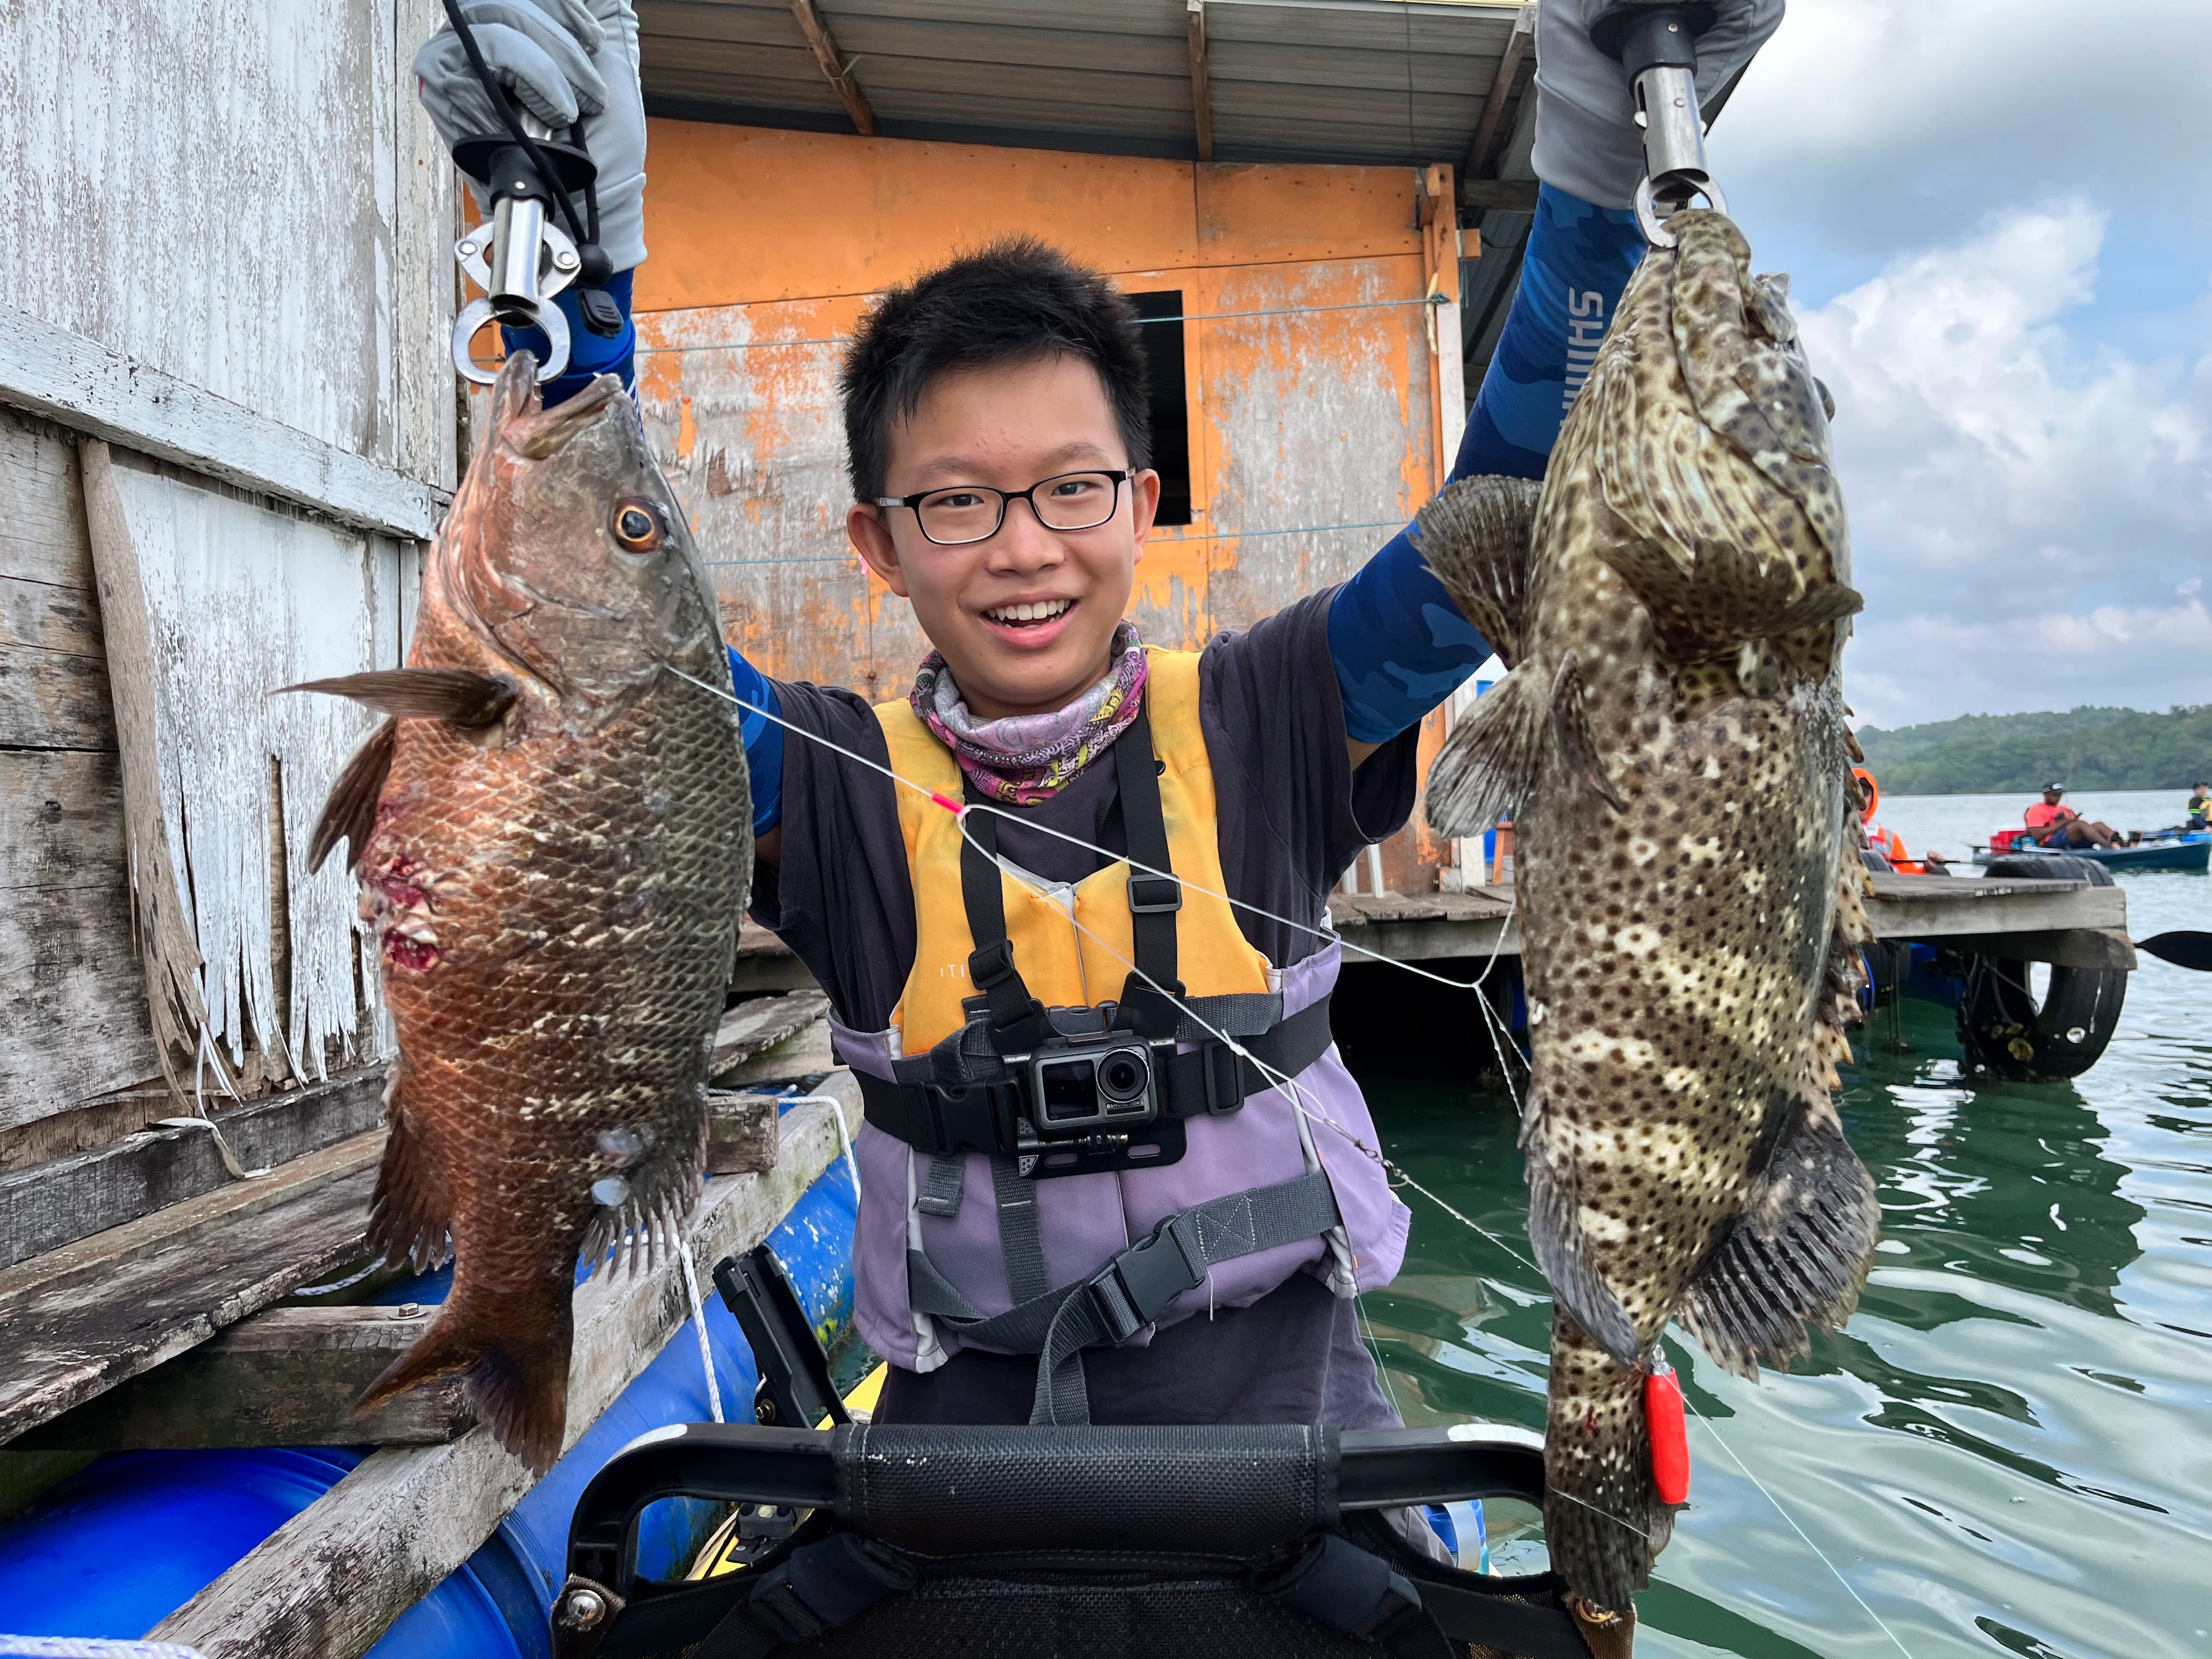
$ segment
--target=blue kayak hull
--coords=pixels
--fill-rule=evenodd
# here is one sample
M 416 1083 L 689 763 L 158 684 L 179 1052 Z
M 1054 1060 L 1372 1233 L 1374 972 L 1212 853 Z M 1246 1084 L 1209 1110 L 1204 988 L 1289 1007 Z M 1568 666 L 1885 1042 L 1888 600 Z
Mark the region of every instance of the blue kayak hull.
M 2092 860 L 2116 871 L 2149 871 L 2206 873 L 2212 866 L 2212 836 L 2175 842 L 2117 848 L 2021 848 L 2004 853 L 1976 852 L 1973 862 L 1985 867 L 1996 859 L 2041 854 L 2056 854 Z

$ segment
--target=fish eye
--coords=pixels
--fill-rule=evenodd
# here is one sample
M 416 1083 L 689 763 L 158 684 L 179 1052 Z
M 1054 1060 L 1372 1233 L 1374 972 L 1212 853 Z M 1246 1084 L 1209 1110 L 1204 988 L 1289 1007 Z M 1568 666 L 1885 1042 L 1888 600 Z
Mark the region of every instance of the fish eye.
M 667 524 L 660 504 L 643 498 L 631 498 L 617 504 L 611 526 L 616 540 L 627 550 L 640 553 L 653 551 L 660 546 L 667 533 Z

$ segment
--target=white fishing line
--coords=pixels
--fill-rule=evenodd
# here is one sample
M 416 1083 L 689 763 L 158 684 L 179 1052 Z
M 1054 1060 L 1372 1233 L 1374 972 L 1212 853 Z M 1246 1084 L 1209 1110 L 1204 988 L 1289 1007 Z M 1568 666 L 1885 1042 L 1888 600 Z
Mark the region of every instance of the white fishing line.
M 703 1305 L 688 1241 L 679 1238 L 676 1244 L 701 1356 L 712 1420 L 720 1425 L 726 1421 L 708 1334 L 705 1322 Z
M 1880 1630 L 1907 1659 L 1914 1659 L 1910 1650 L 1781 1502 L 1727 1442 L 1716 1422 L 1697 1408 L 1686 1388 L 1680 1390 L 1687 1413 L 1704 1426 L 1715 1443 L 1761 1494 Z M 1685 1367 L 1692 1358 L 1686 1348 L 1682 1350 Z

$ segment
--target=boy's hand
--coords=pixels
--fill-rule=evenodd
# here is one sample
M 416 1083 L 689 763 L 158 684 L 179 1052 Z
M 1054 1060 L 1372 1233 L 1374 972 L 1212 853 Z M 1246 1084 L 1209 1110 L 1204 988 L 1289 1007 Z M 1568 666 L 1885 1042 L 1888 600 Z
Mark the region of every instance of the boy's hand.
M 568 128 L 581 119 L 586 146 L 596 164 L 601 242 L 617 271 L 632 268 L 645 259 L 642 207 L 646 131 L 638 72 L 638 24 L 629 0 L 463 0 L 460 7 L 488 66 L 514 103 L 567 137 Z M 505 131 L 450 25 L 429 37 L 413 63 L 423 106 L 449 148 L 463 138 Z
M 1537 131 L 1532 163 L 1540 179 L 1597 207 L 1628 209 L 1644 171 L 1642 131 L 1635 125 L 1633 90 L 1620 62 L 1602 52 L 1589 37 L 1589 21 L 1609 9 L 1614 0 L 1544 0 L 1538 16 Z M 1701 102 L 1709 102 L 1748 62 L 1783 20 L 1784 0 L 1717 0 L 1717 21 L 1697 42 L 1697 89 Z

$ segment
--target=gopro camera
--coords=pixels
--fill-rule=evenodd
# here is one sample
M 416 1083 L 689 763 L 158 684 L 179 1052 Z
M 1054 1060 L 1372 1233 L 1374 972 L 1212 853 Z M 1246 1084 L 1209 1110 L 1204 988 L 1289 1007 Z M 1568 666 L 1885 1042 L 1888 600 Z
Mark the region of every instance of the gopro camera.
M 1127 1039 L 1096 1045 L 1067 1043 L 1064 1040 L 1042 1047 L 1029 1058 L 1030 1096 L 1033 1127 L 1042 1139 L 1081 1138 L 1103 1132 L 1119 1133 L 1153 1121 L 1158 1114 L 1155 1077 L 1150 1048 L 1142 1040 Z

